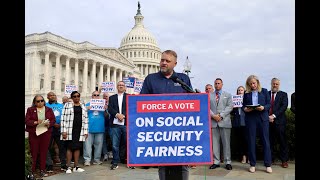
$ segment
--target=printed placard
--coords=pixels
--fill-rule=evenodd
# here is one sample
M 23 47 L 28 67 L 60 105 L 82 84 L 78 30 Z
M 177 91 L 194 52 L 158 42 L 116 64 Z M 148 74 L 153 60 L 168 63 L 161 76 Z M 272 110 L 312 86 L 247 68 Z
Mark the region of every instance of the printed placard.
M 101 85 L 102 86 L 101 89 L 102 87 L 101 91 L 102 93 L 106 92 L 110 93 L 114 93 L 115 92 L 115 88 L 116 86 L 114 81 L 109 81 L 107 82 L 102 82 Z
M 233 95 L 232 98 L 233 103 L 233 107 L 242 107 L 243 100 L 243 96 L 241 95 Z
M 74 91 L 78 91 L 78 87 L 75 85 L 65 85 L 65 95 L 69 95 Z
M 180 94 L 157 94 L 127 95 L 127 145 L 128 150 L 127 159 L 128 166 L 164 166 L 168 165 L 213 164 L 212 150 L 211 123 L 209 112 L 209 95 L 205 93 L 201 93 L 187 94 L 184 93 Z
M 90 108 L 91 106 L 90 110 L 104 111 L 105 109 L 104 110 L 105 103 L 105 99 L 90 99 Z
M 135 77 L 123 77 L 122 81 L 124 82 L 126 87 L 129 88 L 134 88 L 135 81 Z
M 142 86 L 144 81 L 142 80 L 137 80 L 135 81 L 134 92 L 139 93 L 140 93 L 140 92 L 142 88 Z

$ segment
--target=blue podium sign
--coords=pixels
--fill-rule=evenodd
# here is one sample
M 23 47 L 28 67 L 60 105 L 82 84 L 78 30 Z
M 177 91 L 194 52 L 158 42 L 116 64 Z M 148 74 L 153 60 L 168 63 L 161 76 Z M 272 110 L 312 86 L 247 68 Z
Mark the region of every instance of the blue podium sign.
M 184 93 L 182 94 L 154 94 L 132 95 L 127 95 L 127 147 L 128 155 L 127 160 L 128 166 L 160 166 L 169 165 L 212 164 L 213 160 L 211 133 L 211 126 L 209 102 L 209 95 L 205 93 L 198 93 L 190 94 Z

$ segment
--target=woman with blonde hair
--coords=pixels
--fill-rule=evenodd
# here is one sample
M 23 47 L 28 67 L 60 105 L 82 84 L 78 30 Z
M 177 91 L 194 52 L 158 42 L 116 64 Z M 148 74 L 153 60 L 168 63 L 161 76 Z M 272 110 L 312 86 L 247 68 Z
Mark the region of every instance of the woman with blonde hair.
M 268 113 L 271 106 L 270 101 L 270 96 L 267 89 L 261 87 L 260 81 L 259 81 L 258 77 L 254 75 L 250 75 L 246 81 L 246 92 L 243 97 L 243 104 L 242 108 L 245 113 L 245 122 L 248 135 L 248 152 L 250 164 L 249 172 L 255 173 L 256 157 L 256 135 L 257 129 L 260 134 L 260 138 L 262 142 L 263 147 L 264 159 L 264 164 L 267 173 L 272 173 L 271 162 L 272 164 L 269 136 L 269 115 Z

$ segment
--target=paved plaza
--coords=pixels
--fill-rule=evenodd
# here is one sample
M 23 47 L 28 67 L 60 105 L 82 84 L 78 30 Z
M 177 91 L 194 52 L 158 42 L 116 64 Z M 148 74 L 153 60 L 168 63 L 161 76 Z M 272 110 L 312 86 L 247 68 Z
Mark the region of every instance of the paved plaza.
M 229 171 L 224 168 L 225 164 L 221 164 L 221 167 L 213 170 L 209 169 L 209 165 L 205 165 L 199 166 L 195 169 L 190 169 L 190 173 L 189 180 L 295 180 L 295 165 L 293 162 L 289 163 L 289 168 L 282 168 L 279 162 L 272 166 L 273 171 L 274 172 L 270 174 L 265 172 L 265 167 L 263 166 L 263 162 L 259 161 L 256 166 L 256 172 L 252 173 L 248 172 L 249 164 L 242 164 L 239 162 L 232 162 L 233 170 Z M 82 167 L 85 169 L 85 172 L 68 174 L 63 173 L 50 176 L 43 179 L 46 180 L 158 180 L 158 168 L 142 169 L 140 166 L 135 169 L 131 169 L 127 168 L 125 164 L 119 164 L 119 168 L 115 170 L 110 170 L 110 160 L 100 165 L 94 165 Z

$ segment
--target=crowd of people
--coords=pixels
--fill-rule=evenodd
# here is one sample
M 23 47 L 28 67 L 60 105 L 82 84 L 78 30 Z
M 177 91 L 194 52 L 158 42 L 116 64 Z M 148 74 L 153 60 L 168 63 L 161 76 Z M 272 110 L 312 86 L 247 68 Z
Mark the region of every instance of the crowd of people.
M 54 92 L 47 92 L 48 103 L 42 95 L 36 95 L 32 102 L 32 106 L 27 109 L 25 120 L 26 130 L 29 134 L 29 141 L 32 159 L 32 172 L 35 172 L 38 164 L 41 177 L 45 177 L 52 171 L 53 163 L 60 164 L 62 170 L 68 173 L 85 171 L 85 166 L 98 165 L 112 158 L 110 169 L 117 170 L 119 162 L 126 164 L 127 150 L 127 135 L 126 128 L 127 124 L 126 103 L 126 87 L 124 81 L 118 81 L 116 87 L 118 92 L 110 97 L 108 93 L 101 93 L 101 88 L 92 92 L 91 99 L 105 99 L 104 111 L 91 110 L 90 102 L 82 103 L 79 91 L 73 91 L 70 96 L 64 96 L 60 104 Z M 261 85 L 259 78 L 255 75 L 250 75 L 247 79 L 244 86 L 239 86 L 236 90 L 236 94 L 243 97 L 242 107 L 234 107 L 231 93 L 223 90 L 223 82 L 222 78 L 216 78 L 213 85 L 209 84 L 205 85 L 205 92 L 209 94 L 210 100 L 210 109 L 213 159 L 213 163 L 208 169 L 217 169 L 223 161 L 227 170 L 232 170 L 231 148 L 235 148 L 240 155 L 240 162 L 249 164 L 249 172 L 254 173 L 256 164 L 256 138 L 258 134 L 262 143 L 263 149 L 264 164 L 267 173 L 272 173 L 271 165 L 279 155 L 283 169 L 288 167 L 288 147 L 286 137 L 286 119 L 285 112 L 288 106 L 288 96 L 286 92 L 280 90 L 280 79 L 272 78 L 269 91 Z M 175 72 L 174 68 L 177 64 L 177 53 L 172 50 L 167 50 L 162 53 L 159 72 L 150 74 L 145 79 L 140 94 L 188 93 L 188 91 L 172 82 L 172 76 L 177 77 L 192 88 L 191 82 L 187 74 Z M 159 180 L 170 179 L 170 176 L 185 180 L 189 179 L 189 168 L 196 168 L 195 165 L 158 166 Z M 291 96 L 291 111 L 295 114 L 295 92 Z M 235 133 L 235 137 L 238 145 L 237 147 L 231 147 L 231 133 Z M 83 151 L 84 166 L 80 166 L 78 161 Z M 39 134 L 37 129 L 40 125 L 48 129 Z M 277 143 L 281 144 L 279 153 L 275 148 Z M 136 167 L 126 166 L 133 169 Z M 50 149 L 54 149 L 53 154 Z

